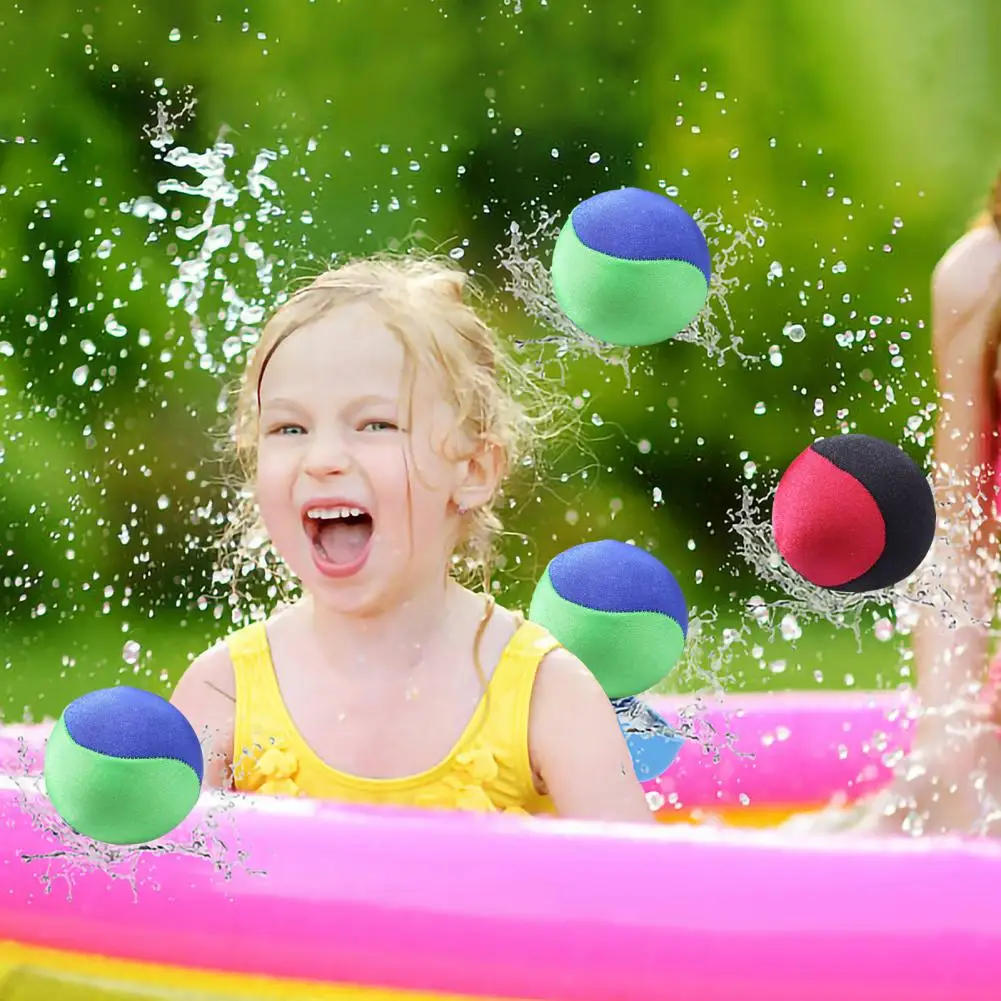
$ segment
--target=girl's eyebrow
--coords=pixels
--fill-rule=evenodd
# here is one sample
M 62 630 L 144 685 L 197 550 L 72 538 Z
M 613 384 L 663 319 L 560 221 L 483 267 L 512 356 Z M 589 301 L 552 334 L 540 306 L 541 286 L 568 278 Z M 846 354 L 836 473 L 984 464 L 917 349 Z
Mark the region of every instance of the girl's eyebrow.
M 282 397 L 266 398 L 262 403 L 262 410 L 270 408 L 281 408 L 302 410 L 302 404 L 290 398 Z
M 355 398 L 351 401 L 346 409 L 359 409 L 371 405 L 386 405 L 394 407 L 399 405 L 399 399 L 378 394 L 368 394 Z M 262 411 L 270 408 L 279 409 L 283 408 L 297 410 L 304 410 L 302 403 L 287 397 L 266 398 L 262 404 Z
M 396 407 L 399 403 L 398 399 L 376 394 L 367 394 L 353 400 L 351 405 L 356 408 L 361 408 L 372 404 L 385 405 Z

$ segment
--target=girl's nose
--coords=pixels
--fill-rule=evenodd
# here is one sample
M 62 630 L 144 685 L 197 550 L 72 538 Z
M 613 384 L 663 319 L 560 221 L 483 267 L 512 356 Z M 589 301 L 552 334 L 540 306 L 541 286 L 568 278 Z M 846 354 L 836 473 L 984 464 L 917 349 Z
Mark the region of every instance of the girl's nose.
M 329 434 L 324 436 L 314 435 L 305 460 L 305 470 L 310 476 L 321 477 L 344 472 L 351 466 L 350 454 L 342 435 Z

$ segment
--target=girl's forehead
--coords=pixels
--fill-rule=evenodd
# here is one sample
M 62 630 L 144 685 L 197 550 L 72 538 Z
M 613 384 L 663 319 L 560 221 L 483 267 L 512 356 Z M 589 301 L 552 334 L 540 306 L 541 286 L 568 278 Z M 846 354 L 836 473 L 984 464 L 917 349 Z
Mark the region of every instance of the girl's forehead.
M 299 399 L 304 403 L 342 403 L 362 397 L 383 397 L 399 401 L 405 394 L 413 404 L 429 404 L 443 395 L 440 380 L 424 365 L 410 363 L 400 337 L 390 329 L 375 309 L 366 302 L 343 305 L 293 331 L 274 350 L 261 377 L 261 405 L 266 406 L 270 398 Z
M 330 387 L 375 382 L 398 386 L 405 367 L 405 352 L 398 339 L 371 308 L 360 309 L 360 304 L 351 304 L 335 309 L 291 332 L 277 346 L 268 361 L 261 380 L 262 397 L 279 384 L 291 382 L 302 383 L 305 387 L 316 382 Z

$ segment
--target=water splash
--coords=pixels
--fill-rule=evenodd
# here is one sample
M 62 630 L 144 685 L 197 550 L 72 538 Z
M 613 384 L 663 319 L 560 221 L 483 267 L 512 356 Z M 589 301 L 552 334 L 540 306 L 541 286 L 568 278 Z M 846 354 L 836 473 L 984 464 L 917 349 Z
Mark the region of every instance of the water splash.
M 18 742 L 17 758 L 20 766 L 0 777 L 0 788 L 16 788 L 20 810 L 34 829 L 58 845 L 50 851 L 37 853 L 17 852 L 23 863 L 39 867 L 38 878 L 45 893 L 52 893 L 57 883 L 65 884 L 67 899 L 72 900 L 74 878 L 98 870 L 114 881 L 123 881 L 129 885 L 134 899 L 138 899 L 140 884 L 140 865 L 144 858 L 169 854 L 184 855 L 206 863 L 226 881 L 230 881 L 238 870 L 253 876 L 266 876 L 266 871 L 249 867 L 247 852 L 239 847 L 238 827 L 231 815 L 236 803 L 235 797 L 220 797 L 183 841 L 167 837 L 152 843 L 130 846 L 115 846 L 95 841 L 76 832 L 55 812 L 45 795 L 43 778 L 38 772 L 38 757 L 22 736 Z M 144 884 L 152 893 L 162 889 L 156 881 L 151 880 Z
M 502 287 L 543 330 L 538 336 L 518 342 L 523 346 L 530 344 L 555 346 L 556 358 L 590 356 L 625 368 L 630 349 L 606 344 L 591 337 L 575 326 L 558 305 L 553 290 L 547 261 L 562 227 L 562 215 L 540 206 L 529 228 L 525 229 L 516 221 L 509 223 L 509 243 L 496 247 L 500 266 L 509 274 Z M 705 235 L 712 257 L 712 273 L 706 304 L 692 323 L 673 339 L 698 345 L 722 367 L 727 352 L 731 352 L 748 364 L 759 359 L 743 352 L 743 337 L 735 333 L 727 297 L 739 286 L 740 278 L 731 272 L 750 254 L 764 246 L 768 224 L 760 210 L 747 214 L 739 227 L 728 223 L 720 210 L 707 213 L 697 210 L 692 215 Z
M 731 512 L 731 527 L 736 536 L 735 554 L 763 581 L 776 589 L 781 595 L 746 611 L 759 621 L 776 621 L 773 611 L 790 614 L 803 623 L 822 620 L 851 630 L 861 648 L 865 616 L 875 608 L 890 610 L 886 621 L 892 625 L 894 621 L 905 626 L 922 610 L 930 610 L 941 616 L 952 630 L 971 625 L 985 625 L 970 602 L 957 595 L 947 570 L 934 557 L 934 550 L 910 577 L 891 587 L 862 593 L 839 592 L 811 584 L 793 570 L 778 552 L 771 525 L 770 510 L 776 487 L 767 488 L 763 495 L 747 484 L 742 486 L 740 507 Z
M 684 651 L 672 676 L 672 681 L 687 690 L 693 690 L 692 701 L 680 708 L 678 728 L 683 736 L 700 744 L 703 752 L 715 764 L 720 762 L 725 752 L 741 758 L 754 758 L 755 753 L 738 747 L 739 729 L 733 721 L 737 713 L 728 708 L 727 693 L 737 686 L 732 664 L 748 643 L 750 628 L 746 623 L 739 628 L 720 628 L 720 616 L 717 608 L 700 609 L 693 606 L 689 612 L 688 632 Z M 721 734 L 707 716 L 711 704 L 716 705 L 725 728 Z
M 236 155 L 235 146 L 220 136 L 211 148 L 199 153 L 180 146 L 172 148 L 162 156 L 166 164 L 196 173 L 201 179 L 198 183 L 176 178 L 165 179 L 158 184 L 158 194 L 176 193 L 205 200 L 199 218 L 190 225 L 176 226 L 175 236 L 185 244 L 201 239 L 189 256 L 176 258 L 177 276 L 169 282 L 164 293 L 169 308 L 181 308 L 189 316 L 189 326 L 200 367 L 222 377 L 229 372 L 231 363 L 259 338 L 259 326 L 270 303 L 275 255 L 266 253 L 259 242 L 247 234 L 248 218 L 256 218 L 260 224 L 281 211 L 271 198 L 278 193 L 278 185 L 266 172 L 279 155 L 270 149 L 259 151 L 241 183 L 228 172 L 229 161 Z M 253 296 L 241 294 L 239 283 L 225 274 L 224 265 L 233 261 L 226 252 L 233 245 L 254 268 L 256 280 Z M 210 323 L 203 317 L 205 295 L 210 289 L 219 300 L 211 302 L 220 321 L 210 325 L 228 335 L 214 351 L 209 342 Z M 229 222 L 219 217 L 227 210 L 235 210 L 243 198 L 250 198 L 254 206 L 235 213 Z

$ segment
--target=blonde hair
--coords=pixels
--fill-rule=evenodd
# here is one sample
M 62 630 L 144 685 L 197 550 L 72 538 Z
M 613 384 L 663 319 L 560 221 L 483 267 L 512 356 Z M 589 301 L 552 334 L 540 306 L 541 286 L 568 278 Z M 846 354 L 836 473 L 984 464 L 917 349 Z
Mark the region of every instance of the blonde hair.
M 464 431 L 477 445 L 496 449 L 503 464 L 505 481 L 513 471 L 535 467 L 534 448 L 546 437 L 555 408 L 542 382 L 504 353 L 498 338 L 467 298 L 478 294 L 467 274 L 447 258 L 412 253 L 382 254 L 352 260 L 325 272 L 289 295 L 266 323 L 239 386 L 230 438 L 230 453 L 238 479 L 239 502 L 230 515 L 223 545 L 236 543 L 245 565 L 247 548 L 259 548 L 266 538 L 253 499 L 259 425 L 259 385 L 268 361 L 280 343 L 297 330 L 345 304 L 361 300 L 371 303 L 404 346 L 408 368 L 406 377 L 411 386 L 418 365 L 442 375 L 457 415 L 455 429 Z M 479 574 L 484 590 L 489 594 L 498 538 L 504 529 L 497 510 L 504 496 L 503 485 L 489 502 L 462 515 L 462 532 L 453 561 L 453 573 Z M 256 538 L 257 546 L 246 543 Z

